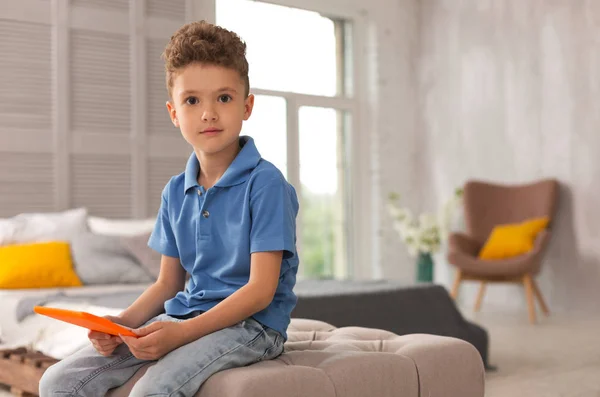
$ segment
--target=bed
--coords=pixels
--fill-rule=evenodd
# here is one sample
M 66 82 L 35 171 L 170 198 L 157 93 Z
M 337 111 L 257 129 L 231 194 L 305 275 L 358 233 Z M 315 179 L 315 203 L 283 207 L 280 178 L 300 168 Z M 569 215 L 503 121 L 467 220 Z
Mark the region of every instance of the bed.
M 87 311 L 97 315 L 116 315 L 131 304 L 150 284 L 137 284 L 93 285 L 89 286 L 66 288 L 0 290 L 0 349 L 26 346 L 40 351 L 46 355 L 60 359 L 76 351 L 88 343 L 87 330 L 79 327 L 36 314 L 32 311 L 35 305 L 44 305 L 76 310 Z
M 88 343 L 85 329 L 32 313 L 34 305 L 40 304 L 90 312 L 97 315 L 117 314 L 131 304 L 158 276 L 161 256 L 146 245 L 154 224 L 154 219 L 128 220 L 114 220 L 89 216 L 85 207 L 59 213 L 22 214 L 10 219 L 0 219 L 0 246 L 38 241 L 68 240 L 74 269 L 84 286 L 67 288 L 0 289 L 0 348 L 28 346 L 55 358 L 63 358 Z M 411 333 L 427 333 L 460 338 L 475 345 L 487 365 L 488 335 L 484 329 L 463 319 L 444 287 L 435 285 L 413 286 L 385 280 L 359 281 L 324 280 L 306 280 L 297 282 L 295 290 L 298 297 L 298 303 L 291 317 L 320 320 L 338 327 L 355 326 L 384 329 L 400 335 Z M 52 274 L 48 270 L 40 272 L 36 268 L 29 276 L 29 280 L 40 278 L 40 274 Z M 19 262 L 4 269 L 20 269 L 23 263 Z M 35 262 L 43 256 L 26 255 Z
M 26 346 L 58 359 L 63 358 L 88 343 L 86 329 L 33 313 L 33 307 L 38 304 L 91 312 L 97 315 L 117 314 L 127 307 L 158 277 L 161 256 L 146 245 L 155 223 L 155 219 L 110 219 L 91 216 L 85 207 L 52 213 L 23 213 L 10 218 L 0 219 L 0 349 Z

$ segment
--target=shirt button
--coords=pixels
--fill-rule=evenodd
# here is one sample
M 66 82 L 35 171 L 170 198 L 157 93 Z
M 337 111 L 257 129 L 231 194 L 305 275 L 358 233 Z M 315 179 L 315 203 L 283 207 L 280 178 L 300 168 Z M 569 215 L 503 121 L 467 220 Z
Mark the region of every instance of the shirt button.
M 197 192 L 199 196 L 202 196 L 202 192 L 201 189 L 198 189 Z
M 208 218 L 210 215 L 209 211 L 205 210 L 202 212 L 202 216 L 205 218 Z

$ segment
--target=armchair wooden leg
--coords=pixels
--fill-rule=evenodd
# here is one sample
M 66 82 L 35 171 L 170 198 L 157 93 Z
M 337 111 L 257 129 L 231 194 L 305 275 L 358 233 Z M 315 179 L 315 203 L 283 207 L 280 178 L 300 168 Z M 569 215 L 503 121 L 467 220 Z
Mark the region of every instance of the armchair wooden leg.
M 532 277 L 532 285 L 534 294 L 538 301 L 543 312 L 546 316 L 549 316 L 549 311 L 538 287 L 536 282 Z
M 462 276 L 461 270 L 457 270 L 453 286 L 451 291 L 451 295 L 454 300 L 456 300 L 457 299 Z
M 475 304 L 474 311 L 477 312 L 480 310 L 483 299 L 485 292 L 487 283 L 483 280 L 480 285 L 479 291 L 476 300 Z
M 529 314 L 529 319 L 531 324 L 535 324 L 536 320 L 534 294 L 533 280 L 530 274 L 526 274 L 523 278 L 523 282 L 525 289 L 528 306 Z

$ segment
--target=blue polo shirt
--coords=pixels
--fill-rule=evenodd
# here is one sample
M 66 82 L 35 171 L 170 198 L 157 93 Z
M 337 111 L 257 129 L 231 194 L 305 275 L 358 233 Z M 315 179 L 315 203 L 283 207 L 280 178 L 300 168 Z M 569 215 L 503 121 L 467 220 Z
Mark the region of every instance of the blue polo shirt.
M 184 290 L 165 303 L 165 312 L 170 315 L 186 315 L 194 311 L 207 311 L 245 285 L 249 281 L 251 253 L 284 250 L 278 286 L 273 300 L 269 306 L 253 316 L 259 322 L 279 332 L 287 339 L 286 331 L 297 299 L 293 291 L 299 262 L 296 250 L 296 218 L 299 206 L 295 190 L 273 164 L 261 158 L 252 138 L 240 137 L 241 150 L 223 175 L 214 186 L 207 190 L 198 185 L 197 179 L 200 167 L 195 152 L 190 156 L 184 173 L 171 178 L 164 189 L 156 224 L 147 245 L 164 255 L 179 258 L 182 265 L 191 277 Z

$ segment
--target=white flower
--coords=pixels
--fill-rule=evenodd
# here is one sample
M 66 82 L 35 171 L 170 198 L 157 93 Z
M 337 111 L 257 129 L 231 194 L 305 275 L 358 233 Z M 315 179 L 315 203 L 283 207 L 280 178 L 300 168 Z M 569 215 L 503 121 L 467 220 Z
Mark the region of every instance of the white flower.
M 402 222 L 410 222 L 412 218 L 412 214 L 410 210 L 406 208 L 399 208 L 393 204 L 389 204 L 388 206 L 388 210 L 392 217 L 396 220 Z
M 424 213 L 418 216 L 418 219 L 414 219 L 412 212 L 407 208 L 399 208 L 396 204 L 399 196 L 391 194 L 388 204 L 388 210 L 393 220 L 393 228 L 399 235 L 401 240 L 406 245 L 410 255 L 416 256 L 420 253 L 435 253 L 439 251 L 441 247 L 441 241 L 446 239 L 453 210 L 460 205 L 462 198 L 457 194 L 443 206 L 437 214 L 428 213 Z
M 435 227 L 437 224 L 437 220 L 435 215 L 428 213 L 424 213 L 419 216 L 419 224 L 424 228 L 428 228 Z

